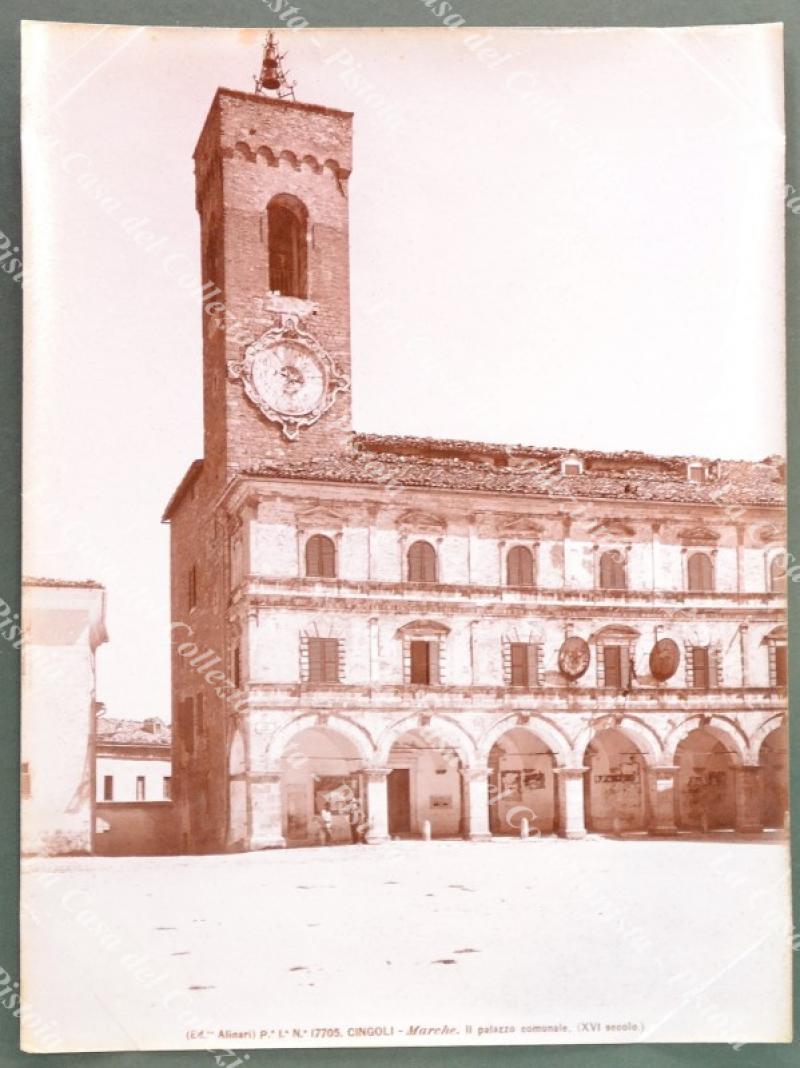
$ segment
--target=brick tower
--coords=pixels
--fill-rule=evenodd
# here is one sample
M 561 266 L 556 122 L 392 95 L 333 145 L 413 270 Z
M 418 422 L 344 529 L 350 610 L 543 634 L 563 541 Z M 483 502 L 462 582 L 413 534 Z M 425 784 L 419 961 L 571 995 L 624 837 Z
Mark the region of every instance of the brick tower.
M 217 849 L 224 847 L 228 805 L 228 755 L 237 714 L 232 694 L 242 693 L 247 682 L 241 635 L 227 615 L 242 549 L 241 520 L 221 500 L 239 480 L 264 468 L 351 450 L 348 182 L 351 166 L 351 113 L 295 102 L 291 90 L 269 96 L 220 88 L 214 97 L 195 151 L 196 205 L 200 216 L 203 324 L 204 456 L 191 465 L 163 515 L 171 528 L 171 566 L 173 774 L 182 848 Z M 263 79 L 272 43 L 270 36 L 258 90 L 277 88 Z
M 255 94 L 218 89 L 195 151 L 197 208 L 200 213 L 204 294 L 203 316 L 205 461 L 217 481 L 227 482 L 230 476 L 267 460 L 302 459 L 343 449 L 351 433 L 349 301 L 349 252 L 347 183 L 351 168 L 351 113 Z

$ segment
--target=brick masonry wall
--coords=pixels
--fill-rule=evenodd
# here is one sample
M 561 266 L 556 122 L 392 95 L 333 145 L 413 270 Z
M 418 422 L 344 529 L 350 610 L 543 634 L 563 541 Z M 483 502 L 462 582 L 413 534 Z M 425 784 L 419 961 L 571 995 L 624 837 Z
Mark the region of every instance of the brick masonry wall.
M 340 393 L 333 407 L 321 421 L 305 430 L 297 443 L 288 443 L 278 424 L 268 422 L 245 395 L 240 381 L 228 379 L 226 362 L 242 360 L 246 347 L 274 324 L 276 311 L 289 307 L 305 317 L 305 326 L 337 362 L 344 373 L 350 374 L 348 180 L 351 164 L 351 115 L 346 114 L 223 91 L 216 99 L 214 120 L 208 124 L 196 156 L 202 248 L 215 251 L 206 257 L 203 277 L 223 290 L 217 298 L 229 315 L 227 331 L 216 327 L 213 316 L 206 316 L 205 363 L 206 452 L 219 478 L 270 457 L 309 458 L 348 446 L 352 413 L 349 392 Z M 308 210 L 308 301 L 275 299 L 269 293 L 267 204 L 280 192 L 298 197 Z

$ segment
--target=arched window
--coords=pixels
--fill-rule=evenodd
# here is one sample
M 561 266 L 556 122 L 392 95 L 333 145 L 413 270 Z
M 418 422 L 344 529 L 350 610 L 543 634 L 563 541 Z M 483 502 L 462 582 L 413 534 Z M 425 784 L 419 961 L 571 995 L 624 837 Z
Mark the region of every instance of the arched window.
M 611 590 L 621 590 L 626 588 L 625 562 L 622 553 L 618 550 L 611 550 L 601 553 L 599 564 L 599 584 L 602 589 Z
M 778 594 L 784 594 L 786 587 L 786 559 L 784 553 L 778 553 L 772 559 L 770 563 L 769 574 L 769 586 L 770 592 Z
M 711 559 L 708 554 L 701 552 L 695 552 L 689 556 L 687 564 L 687 578 L 688 590 L 696 592 L 709 591 L 713 590 L 713 567 Z
M 409 582 L 426 583 L 435 583 L 437 579 L 437 564 L 436 553 L 432 545 L 424 541 L 417 541 L 412 544 L 408 552 L 408 578 Z
M 269 288 L 284 295 L 306 299 L 307 295 L 307 210 L 300 200 L 288 194 L 279 194 L 269 202 L 267 209 L 269 260 Z
M 317 577 L 332 578 L 336 576 L 336 558 L 334 542 L 328 537 L 323 535 L 314 535 L 308 539 L 305 549 L 306 575 L 310 577 Z
M 533 556 L 530 550 L 524 546 L 515 546 L 508 552 L 507 561 L 507 582 L 508 586 L 529 587 L 534 586 L 534 569 Z

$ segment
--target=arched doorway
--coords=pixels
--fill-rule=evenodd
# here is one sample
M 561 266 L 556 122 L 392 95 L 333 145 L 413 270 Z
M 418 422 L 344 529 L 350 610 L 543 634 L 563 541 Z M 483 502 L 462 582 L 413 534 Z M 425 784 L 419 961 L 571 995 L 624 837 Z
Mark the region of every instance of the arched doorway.
M 294 736 L 284 749 L 281 759 L 283 790 L 283 833 L 288 845 L 324 845 L 323 823 L 319 815 L 326 803 L 332 814 L 330 830 L 333 844 L 346 844 L 357 840 L 356 828 L 366 823 L 366 791 L 363 773 L 364 762 L 353 741 L 334 729 L 327 727 L 309 727 Z
M 457 750 L 450 746 L 431 729 L 419 728 L 404 733 L 395 740 L 389 752 L 388 765 L 391 769 L 387 779 L 388 829 L 390 837 L 414 837 L 422 834 L 425 821 L 429 821 L 433 838 L 457 837 L 463 833 L 465 805 L 461 772 L 462 764 Z
M 736 822 L 736 798 L 735 769 L 740 761 L 724 736 L 706 727 L 693 729 L 680 741 L 675 752 L 675 763 L 679 769 L 677 776 L 678 800 L 678 827 L 685 830 L 734 829 Z
M 534 732 L 523 727 L 514 727 L 502 735 L 491 748 L 488 759 L 489 775 L 489 827 L 493 835 L 519 835 L 520 822 L 523 817 L 528 819 L 531 830 L 546 834 L 553 833 L 555 823 L 554 776 L 554 755 L 550 749 Z
M 615 833 L 644 830 L 647 825 L 646 786 L 646 763 L 642 752 L 626 733 L 616 728 L 608 728 L 597 732 L 587 747 L 583 763 L 588 767 L 585 780 L 585 812 L 587 829 L 596 833 Z
M 763 826 L 769 828 L 784 828 L 789 805 L 788 788 L 788 733 L 785 723 L 766 736 L 760 750 L 759 763 L 762 769 L 763 811 Z

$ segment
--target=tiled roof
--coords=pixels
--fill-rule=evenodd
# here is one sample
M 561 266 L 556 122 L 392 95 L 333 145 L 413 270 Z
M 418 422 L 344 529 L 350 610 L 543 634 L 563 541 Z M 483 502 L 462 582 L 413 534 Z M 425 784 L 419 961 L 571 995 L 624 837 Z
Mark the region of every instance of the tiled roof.
M 96 739 L 98 744 L 115 745 L 140 745 L 169 747 L 171 743 L 171 727 L 158 718 L 150 718 L 142 721 L 119 719 L 103 716 L 97 718 Z
M 476 443 L 436 439 L 355 434 L 350 452 L 299 461 L 266 460 L 242 473 L 249 475 L 368 484 L 467 490 L 542 496 L 568 500 L 574 498 L 619 499 L 691 503 L 784 505 L 784 460 L 771 456 L 762 461 L 713 460 L 697 457 L 661 457 L 638 452 L 610 453 Z M 708 482 L 694 482 L 687 479 L 686 464 L 695 461 L 703 463 L 709 471 Z M 561 460 L 575 456 L 583 462 L 584 474 L 561 475 Z

